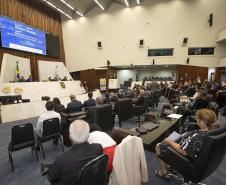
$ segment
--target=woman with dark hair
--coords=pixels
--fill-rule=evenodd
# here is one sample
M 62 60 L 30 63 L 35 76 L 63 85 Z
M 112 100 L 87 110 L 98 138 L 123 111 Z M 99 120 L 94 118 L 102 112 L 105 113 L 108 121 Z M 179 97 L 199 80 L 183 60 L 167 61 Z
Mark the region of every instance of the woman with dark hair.
M 196 115 L 196 119 L 199 130 L 190 131 L 185 133 L 176 141 L 174 141 L 168 138 L 164 139 L 164 141 L 163 142 L 156 145 L 156 153 L 157 157 L 162 155 L 161 154 L 167 146 L 169 146 L 177 152 L 182 155 L 185 156 L 191 160 L 194 160 L 198 158 L 199 154 L 202 149 L 204 142 L 208 134 L 207 135 L 208 130 L 216 129 L 219 125 L 216 122 L 216 115 L 212 110 L 206 109 L 201 109 L 197 111 Z M 159 158 L 158 158 L 160 169 L 155 172 L 156 175 L 165 179 L 169 179 L 167 165 Z
M 61 112 L 61 110 L 65 109 L 65 106 L 61 104 L 60 99 L 56 97 L 53 99 L 54 109 L 54 111 L 59 112 L 57 113 Z

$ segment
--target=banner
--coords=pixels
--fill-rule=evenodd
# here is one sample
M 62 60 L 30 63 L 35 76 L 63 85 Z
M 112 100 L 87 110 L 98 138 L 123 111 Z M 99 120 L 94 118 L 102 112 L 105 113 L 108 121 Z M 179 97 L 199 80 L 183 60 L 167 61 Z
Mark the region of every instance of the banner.
M 105 91 L 106 89 L 106 78 L 101 78 L 100 81 L 100 89 L 101 91 Z

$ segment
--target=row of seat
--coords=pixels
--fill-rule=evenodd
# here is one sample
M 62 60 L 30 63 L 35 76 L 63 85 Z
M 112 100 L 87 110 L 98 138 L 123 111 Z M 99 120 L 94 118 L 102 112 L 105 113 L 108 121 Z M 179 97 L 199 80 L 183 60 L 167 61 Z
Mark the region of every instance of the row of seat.
M 30 123 L 23 124 L 14 126 L 11 131 L 11 140 L 8 147 L 9 160 L 11 164 L 12 170 L 13 172 L 14 170 L 13 158 L 12 156 L 13 152 L 21 150 L 30 147 L 31 147 L 32 154 L 34 150 L 36 154 L 36 159 L 38 162 L 38 153 L 37 149 L 39 145 L 40 146 L 42 151 L 43 157 L 45 160 L 45 155 L 44 150 L 43 143 L 51 140 L 60 141 L 62 149 L 64 152 L 63 142 L 61 137 L 60 136 L 61 133 L 60 128 L 59 119 L 57 118 L 54 118 L 46 120 L 43 123 L 43 136 L 41 137 L 37 137 L 37 140 L 34 132 L 33 125 Z

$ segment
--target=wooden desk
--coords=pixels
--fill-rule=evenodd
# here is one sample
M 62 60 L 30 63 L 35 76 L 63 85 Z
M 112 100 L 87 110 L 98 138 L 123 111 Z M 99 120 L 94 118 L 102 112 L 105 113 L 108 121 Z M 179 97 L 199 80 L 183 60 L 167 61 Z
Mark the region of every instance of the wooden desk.
M 135 128 L 131 129 L 130 130 L 121 128 L 117 129 L 113 129 L 112 134 L 113 139 L 115 139 L 117 143 L 120 143 L 122 139 L 126 137 L 128 135 L 132 135 L 141 137 L 143 142 L 144 146 L 145 149 L 150 151 L 155 152 L 155 148 L 156 144 L 162 141 L 163 141 L 163 139 L 169 136 L 169 134 L 175 131 L 179 132 L 179 120 L 173 119 L 170 120 L 172 121 L 164 120 L 160 120 L 160 122 L 159 127 L 145 134 L 139 136 L 139 134 L 136 130 Z

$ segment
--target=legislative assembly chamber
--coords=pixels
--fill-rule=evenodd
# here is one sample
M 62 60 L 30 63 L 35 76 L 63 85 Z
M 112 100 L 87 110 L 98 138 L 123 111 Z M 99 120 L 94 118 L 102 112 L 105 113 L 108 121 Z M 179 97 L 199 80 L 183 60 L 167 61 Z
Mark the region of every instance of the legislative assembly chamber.
M 226 39 L 226 0 L 220 0 L 24 0 L 0 0 L 0 185 L 226 185 Z

